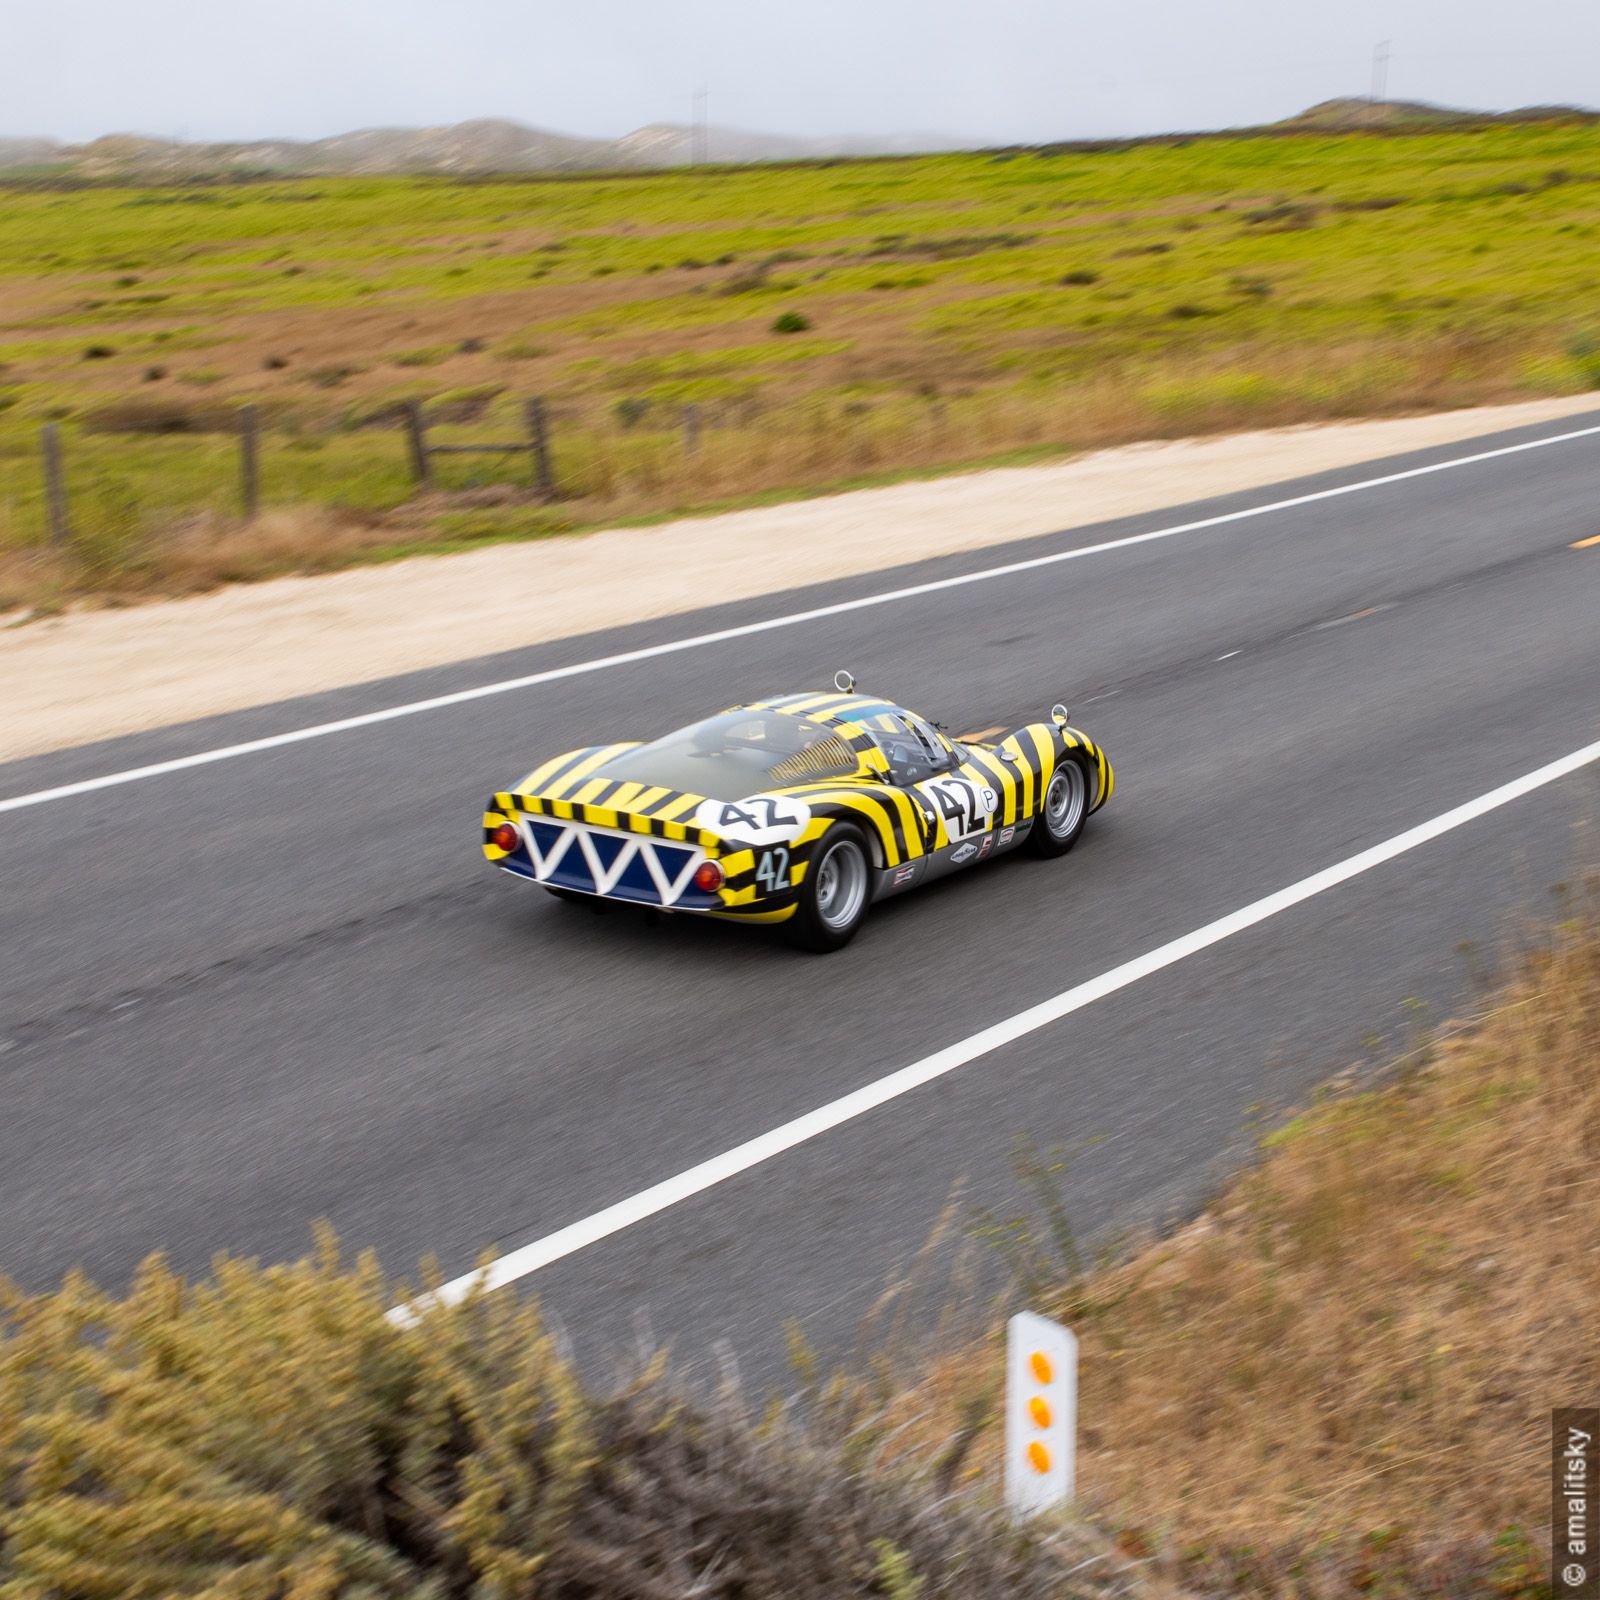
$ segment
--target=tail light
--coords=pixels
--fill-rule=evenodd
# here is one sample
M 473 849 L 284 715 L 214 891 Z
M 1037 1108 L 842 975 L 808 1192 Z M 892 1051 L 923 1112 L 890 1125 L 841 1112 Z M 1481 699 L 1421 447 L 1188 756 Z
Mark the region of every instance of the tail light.
M 697 869 L 693 878 L 694 887 L 704 892 L 714 893 L 720 889 L 724 881 L 724 874 L 719 864 L 712 860 L 705 860 Z
M 520 843 L 520 835 L 516 827 L 511 822 L 502 822 L 491 832 L 490 839 L 494 846 L 508 853 L 514 851 Z

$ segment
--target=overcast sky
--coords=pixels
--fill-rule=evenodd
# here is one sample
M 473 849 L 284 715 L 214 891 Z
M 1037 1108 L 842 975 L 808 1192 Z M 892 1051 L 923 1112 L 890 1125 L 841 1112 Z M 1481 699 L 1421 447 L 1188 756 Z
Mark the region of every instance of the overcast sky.
M 497 115 L 560 131 L 612 137 L 653 121 L 688 121 L 693 89 L 707 86 L 713 123 L 794 134 L 931 131 L 986 143 L 1213 127 L 1277 118 L 1328 96 L 1366 92 L 1374 43 L 1392 40 L 1391 95 L 1487 109 L 1550 101 L 1600 102 L 1600 0 L 1343 0 L 1077 0 L 562 0 L 0 0 L 1 133 L 80 140 L 113 130 L 207 139 L 326 135 L 368 125 L 419 125 Z

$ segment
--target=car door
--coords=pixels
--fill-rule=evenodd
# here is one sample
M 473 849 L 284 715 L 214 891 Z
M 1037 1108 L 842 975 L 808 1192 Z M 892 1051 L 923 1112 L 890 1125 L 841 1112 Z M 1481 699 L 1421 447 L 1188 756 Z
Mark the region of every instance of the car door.
M 922 876 L 936 876 L 986 858 L 992 851 L 1001 798 L 991 780 L 979 768 L 962 766 L 955 751 L 931 725 L 907 712 L 883 719 L 885 726 L 879 740 L 888 760 L 892 780 L 911 796 L 923 821 L 927 866 Z

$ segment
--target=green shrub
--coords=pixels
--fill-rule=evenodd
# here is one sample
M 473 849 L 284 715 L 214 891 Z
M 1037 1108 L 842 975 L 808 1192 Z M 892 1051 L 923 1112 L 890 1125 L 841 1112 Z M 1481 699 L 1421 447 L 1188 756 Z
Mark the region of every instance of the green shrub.
M 529 1593 L 532 1576 L 592 1458 L 588 1419 L 575 1380 L 531 1309 L 506 1296 L 431 1319 L 426 1339 L 393 1328 L 384 1318 L 385 1284 L 370 1259 L 347 1272 L 327 1238 L 315 1258 L 284 1269 L 222 1262 L 215 1281 L 190 1288 L 152 1259 L 121 1303 L 72 1278 L 58 1295 L 0 1300 L 9 1335 L 0 1350 L 0 1589 L 79 1600 L 163 1600 L 176 1595 L 421 1596 L 421 1575 L 472 1572 L 502 1594 Z
M 789 335 L 805 332 L 811 330 L 812 324 L 804 314 L 791 310 L 779 315 L 771 325 L 771 331 L 776 334 Z
M 1565 345 L 1566 355 L 1587 387 L 1600 389 L 1600 335 L 1591 331 L 1570 336 Z
M 80 421 L 85 433 L 116 435 L 165 435 L 233 432 L 237 427 L 237 408 L 214 402 L 184 400 L 174 397 L 130 396 L 105 402 L 83 412 Z M 149 371 L 159 373 L 165 370 L 156 368 Z
M 480 420 L 494 399 L 504 392 L 504 385 L 490 383 L 451 390 L 436 397 L 428 406 L 428 421 L 433 424 L 466 423 Z
M 28 1296 L 0 1282 L 0 1593 L 18 1600 L 584 1600 L 697 1594 L 729 1600 L 842 1600 L 871 1592 L 921 1600 L 986 1595 L 1065 1600 L 1130 1592 L 1120 1563 L 1080 1535 L 1045 1528 L 1021 1538 L 934 1477 L 866 1465 L 896 1431 L 881 1418 L 854 1415 L 847 1440 L 803 1435 L 780 1414 L 757 1425 L 731 1399 L 695 1406 L 671 1391 L 656 1366 L 609 1400 L 587 1396 L 531 1304 L 508 1292 L 475 1295 L 403 1327 L 385 1315 L 391 1291 L 370 1256 L 348 1267 L 325 1231 L 312 1258 L 279 1268 L 219 1259 L 209 1280 L 189 1285 L 152 1257 L 121 1301 L 74 1275 L 54 1294 Z
M 311 369 L 307 374 L 307 381 L 320 388 L 328 388 L 340 386 L 350 378 L 359 374 L 362 369 L 356 366 L 336 364 Z

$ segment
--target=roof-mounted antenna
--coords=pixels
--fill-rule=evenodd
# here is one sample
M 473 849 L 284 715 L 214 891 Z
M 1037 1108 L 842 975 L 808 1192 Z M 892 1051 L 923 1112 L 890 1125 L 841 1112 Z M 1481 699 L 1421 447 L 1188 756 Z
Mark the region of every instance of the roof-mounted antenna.
M 834 675 L 834 685 L 839 692 L 849 694 L 855 691 L 856 681 L 851 673 L 841 669 Z

